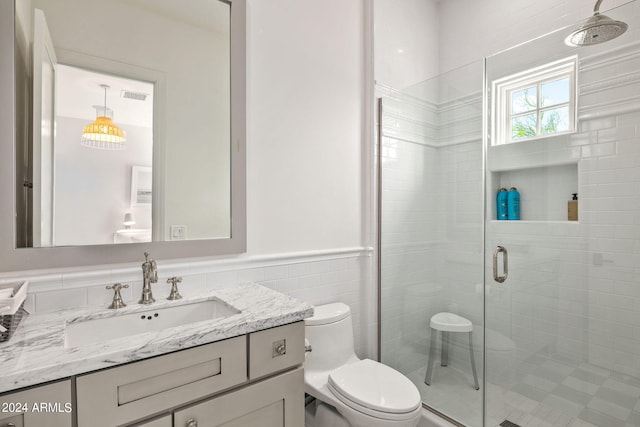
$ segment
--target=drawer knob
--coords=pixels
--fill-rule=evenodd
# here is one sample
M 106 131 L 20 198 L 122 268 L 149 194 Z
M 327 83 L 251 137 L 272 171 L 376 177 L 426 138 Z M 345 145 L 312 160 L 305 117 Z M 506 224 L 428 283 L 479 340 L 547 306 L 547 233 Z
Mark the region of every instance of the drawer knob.
M 272 358 L 273 358 L 285 355 L 287 351 L 286 350 L 286 339 L 281 339 L 283 340 L 274 341 L 272 344 Z
M 186 427 L 198 427 L 198 423 L 197 420 L 193 419 L 188 419 L 187 422 Z
M 278 344 L 275 349 L 277 355 L 281 356 L 282 355 L 286 354 L 286 346 L 283 344 Z

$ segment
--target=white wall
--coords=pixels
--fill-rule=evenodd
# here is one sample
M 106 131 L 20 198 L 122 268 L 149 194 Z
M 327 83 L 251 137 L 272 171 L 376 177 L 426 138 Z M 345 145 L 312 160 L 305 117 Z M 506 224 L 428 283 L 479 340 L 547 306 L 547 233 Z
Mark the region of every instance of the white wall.
M 441 46 L 439 38 L 440 21 L 439 16 L 439 0 L 404 0 L 400 2 L 392 0 L 374 0 L 374 25 L 375 47 L 374 61 L 376 86 L 402 89 L 437 75 L 439 71 L 439 53 Z
M 362 243 L 362 138 L 364 77 L 363 34 L 363 2 L 334 0 L 319 2 L 301 2 L 293 0 L 249 1 L 248 62 L 248 110 L 249 120 L 247 152 L 248 212 L 248 253 L 256 254 L 356 246 Z

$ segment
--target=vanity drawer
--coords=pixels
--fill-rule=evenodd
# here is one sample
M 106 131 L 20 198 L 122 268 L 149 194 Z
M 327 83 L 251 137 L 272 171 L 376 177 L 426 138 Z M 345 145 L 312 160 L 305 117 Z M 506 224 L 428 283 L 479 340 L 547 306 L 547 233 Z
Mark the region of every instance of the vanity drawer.
M 246 337 L 242 336 L 181 351 L 158 357 L 77 377 L 77 402 L 79 426 L 90 426 L 94 427 L 119 425 L 143 418 L 215 393 L 247 381 Z
M 0 426 L 31 427 L 43 426 L 52 427 L 67 427 L 72 425 L 72 414 L 73 406 L 71 380 L 62 381 L 35 387 L 16 392 L 3 394 L 0 398 Z
M 299 322 L 273 328 L 249 334 L 249 349 L 250 353 L 249 370 L 249 378 L 252 380 L 258 378 L 302 364 L 304 361 L 304 321 Z

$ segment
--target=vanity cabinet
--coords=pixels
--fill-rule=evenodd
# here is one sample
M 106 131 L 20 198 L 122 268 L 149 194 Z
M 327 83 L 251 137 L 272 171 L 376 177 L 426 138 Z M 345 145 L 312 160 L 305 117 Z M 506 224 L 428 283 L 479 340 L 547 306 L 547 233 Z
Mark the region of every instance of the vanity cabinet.
M 236 337 L 76 377 L 78 427 L 110 427 L 127 425 L 133 427 L 208 426 L 243 427 L 262 426 L 298 427 L 304 425 L 304 380 L 301 366 L 304 360 L 304 322 L 297 322 Z
M 72 389 L 70 380 L 65 380 L 12 393 L 3 394 L 0 398 L 0 427 L 68 427 L 72 425 Z

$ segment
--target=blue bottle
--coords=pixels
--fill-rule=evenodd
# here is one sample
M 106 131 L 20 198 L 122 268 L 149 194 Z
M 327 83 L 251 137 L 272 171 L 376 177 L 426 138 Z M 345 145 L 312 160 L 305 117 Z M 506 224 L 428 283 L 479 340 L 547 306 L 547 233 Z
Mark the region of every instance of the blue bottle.
M 507 220 L 520 220 L 520 193 L 518 192 L 516 187 L 511 187 L 508 193 L 507 200 L 508 213 Z
M 497 220 L 508 220 L 508 193 L 506 188 L 499 188 L 497 195 Z

